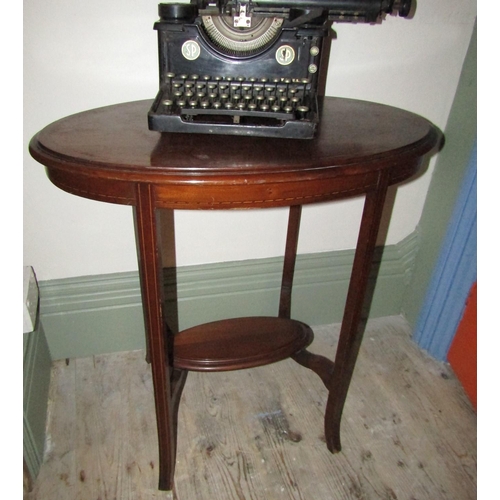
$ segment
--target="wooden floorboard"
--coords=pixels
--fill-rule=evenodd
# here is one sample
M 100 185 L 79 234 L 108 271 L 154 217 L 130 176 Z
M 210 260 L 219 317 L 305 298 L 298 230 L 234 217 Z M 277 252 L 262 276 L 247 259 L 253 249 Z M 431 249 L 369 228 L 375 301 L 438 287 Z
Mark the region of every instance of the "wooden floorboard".
M 110 500 L 172 499 L 185 500 L 369 500 L 373 499 L 404 500 L 463 500 L 476 498 L 476 416 L 460 385 L 447 365 L 435 361 L 420 351 L 410 339 L 408 326 L 400 316 L 369 321 L 344 412 L 342 424 L 342 453 L 331 455 L 326 448 L 323 429 L 323 419 L 327 392 L 317 375 L 290 360 L 255 369 L 213 374 L 190 373 L 182 396 L 179 414 L 179 450 L 176 468 L 176 494 L 157 491 L 158 457 L 151 374 L 143 351 L 127 352 L 54 362 L 52 372 L 45 460 L 27 500 Z M 333 357 L 339 329 L 338 325 L 316 327 L 312 351 Z

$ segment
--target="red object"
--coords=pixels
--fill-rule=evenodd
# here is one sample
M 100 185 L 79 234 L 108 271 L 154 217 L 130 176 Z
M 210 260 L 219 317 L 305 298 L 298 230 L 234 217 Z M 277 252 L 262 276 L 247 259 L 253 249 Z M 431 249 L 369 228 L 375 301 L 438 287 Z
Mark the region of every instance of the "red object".
M 477 281 L 471 288 L 467 301 L 465 311 L 456 333 L 448 354 L 448 360 L 451 366 L 464 388 L 475 409 L 477 410 Z

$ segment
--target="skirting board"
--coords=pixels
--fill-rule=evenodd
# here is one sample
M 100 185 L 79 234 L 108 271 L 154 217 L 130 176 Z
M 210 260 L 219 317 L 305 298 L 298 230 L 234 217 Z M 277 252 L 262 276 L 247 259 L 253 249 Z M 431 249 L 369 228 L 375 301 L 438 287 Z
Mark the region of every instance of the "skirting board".
M 82 357 L 109 352 L 145 348 L 144 329 L 138 272 L 126 272 L 105 275 L 61 279 L 40 282 L 40 315 L 45 331 L 52 359 Z M 264 259 L 180 267 L 177 271 L 177 288 L 179 328 L 183 329 L 206 322 L 238 316 L 277 315 L 283 258 Z M 292 300 L 292 317 L 312 325 L 330 324 L 341 321 L 354 254 L 353 250 L 300 255 L 297 259 Z M 372 273 L 372 298 L 369 317 L 377 317 L 400 314 L 402 298 L 409 282 L 418 245 L 418 236 L 415 232 L 397 244 L 378 249 Z
M 23 376 L 23 455 L 25 463 L 32 479 L 36 478 L 43 459 L 47 410 L 47 404 L 51 370 L 51 359 L 45 335 L 42 327 L 39 322 L 34 332 L 24 333 Z

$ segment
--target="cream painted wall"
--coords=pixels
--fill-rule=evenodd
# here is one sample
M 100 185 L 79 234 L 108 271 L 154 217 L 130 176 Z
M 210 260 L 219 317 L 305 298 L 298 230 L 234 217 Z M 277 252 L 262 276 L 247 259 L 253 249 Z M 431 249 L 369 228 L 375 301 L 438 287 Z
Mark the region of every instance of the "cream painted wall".
M 27 148 L 30 138 L 45 125 L 64 116 L 91 108 L 131 100 L 154 98 L 158 84 L 156 32 L 151 28 L 157 17 L 157 0 L 87 0 L 83 2 L 56 0 L 24 0 L 24 264 L 33 266 L 39 280 L 135 270 L 137 266 L 131 208 L 96 202 L 69 195 L 54 187 L 45 176 L 44 169 L 30 157 Z M 476 17 L 476 3 L 472 0 L 419 0 L 415 19 L 389 18 L 380 25 L 335 25 L 337 39 L 333 41 L 326 94 L 376 101 L 400 107 L 423 115 L 444 129 Z M 282 210 L 243 212 L 176 212 L 178 265 L 183 265 L 277 256 L 283 252 L 287 214 Z M 354 248 L 363 200 L 356 199 L 340 203 L 305 207 L 299 249 L 302 253 Z M 433 160 L 428 171 L 421 177 L 398 189 L 386 243 L 397 243 L 414 230 L 420 218 L 434 164 Z

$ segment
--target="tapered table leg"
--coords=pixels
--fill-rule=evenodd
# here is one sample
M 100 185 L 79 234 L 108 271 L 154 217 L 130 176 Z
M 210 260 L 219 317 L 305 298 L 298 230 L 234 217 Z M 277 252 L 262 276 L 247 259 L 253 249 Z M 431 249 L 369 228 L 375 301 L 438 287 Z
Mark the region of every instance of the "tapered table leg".
M 148 353 L 148 359 L 151 364 L 154 391 L 159 447 L 159 490 L 172 490 L 175 462 L 176 434 L 175 430 L 176 412 L 185 376 L 181 377 L 177 374 L 173 380 L 178 387 L 173 399 L 172 395 L 171 378 L 173 371 L 169 365 L 166 334 L 163 316 L 163 286 L 161 261 L 158 246 L 156 211 L 154 207 L 154 187 L 147 184 L 137 184 L 137 201 L 135 211 L 136 234 L 141 285 Z
M 380 223 L 387 189 L 387 175 L 382 174 L 377 190 L 367 192 L 361 223 L 352 271 L 341 328 L 332 376 L 328 385 L 329 393 L 325 417 L 325 435 L 328 449 L 332 452 L 337 452 L 341 450 L 340 435 L 340 427 L 342 412 L 358 354 L 364 331 L 362 323 L 362 311 Z
M 299 205 L 290 207 L 283 269 L 279 308 L 279 317 L 290 319 L 291 311 L 291 301 L 293 281 L 295 269 L 302 207 Z M 318 374 L 327 387 L 333 371 L 333 362 L 327 358 L 310 352 L 305 347 L 291 356 L 296 362 Z
M 291 300 L 293 280 L 296 260 L 302 205 L 290 206 L 289 213 L 289 217 L 285 250 L 281 289 L 279 307 L 279 317 L 284 318 L 290 318 L 291 310 Z

